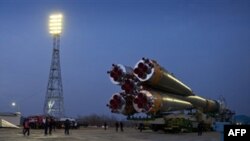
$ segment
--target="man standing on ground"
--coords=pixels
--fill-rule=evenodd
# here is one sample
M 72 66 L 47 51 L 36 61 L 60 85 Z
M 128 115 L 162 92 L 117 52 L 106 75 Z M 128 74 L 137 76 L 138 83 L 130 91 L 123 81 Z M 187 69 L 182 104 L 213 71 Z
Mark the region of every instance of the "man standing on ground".
M 115 124 L 116 128 L 116 132 L 118 132 L 119 124 L 117 121 Z
M 124 123 L 120 122 L 120 129 L 122 133 L 123 131 L 123 124 Z
M 23 123 L 23 135 L 25 136 L 27 132 L 27 136 L 31 135 L 30 134 L 30 130 L 29 121 L 28 119 L 25 119 Z
M 45 118 L 44 129 L 44 135 L 47 135 L 48 133 L 48 123 L 49 125 L 48 117 Z
M 104 122 L 104 130 L 108 129 L 107 128 L 107 124 L 108 123 Z
M 70 122 L 69 119 L 66 119 L 64 123 L 65 131 L 65 135 L 69 135 Z
M 203 121 L 202 121 L 198 123 L 198 136 L 201 136 L 202 135 L 203 127 Z

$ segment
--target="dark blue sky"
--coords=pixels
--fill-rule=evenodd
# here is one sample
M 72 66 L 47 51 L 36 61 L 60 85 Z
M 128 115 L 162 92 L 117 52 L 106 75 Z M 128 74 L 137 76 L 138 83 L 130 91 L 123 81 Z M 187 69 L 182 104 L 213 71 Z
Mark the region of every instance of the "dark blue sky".
M 156 60 L 164 67 L 193 89 L 196 94 L 207 98 L 216 99 L 223 95 L 227 101 L 228 106 L 238 114 L 250 115 L 249 105 L 250 99 L 250 1 L 246 0 L 203 0 L 143 0 L 125 1 L 109 0 L 105 1 L 97 0 L 45 0 L 41 1 L 23 0 L 0 0 L 0 111 L 15 111 L 10 105 L 12 101 L 16 101 L 24 115 L 37 114 L 42 113 L 49 73 L 52 51 L 52 39 L 48 31 L 48 19 L 50 14 L 58 11 L 63 13 L 65 21 L 64 29 L 61 38 L 61 64 L 64 94 L 65 109 L 68 116 L 86 115 L 94 113 L 110 115 L 109 109 L 105 106 L 113 93 L 121 91 L 119 87 L 112 84 L 106 73 L 111 67 L 111 63 L 120 63 L 126 65 L 134 66 L 138 60 L 145 56 Z

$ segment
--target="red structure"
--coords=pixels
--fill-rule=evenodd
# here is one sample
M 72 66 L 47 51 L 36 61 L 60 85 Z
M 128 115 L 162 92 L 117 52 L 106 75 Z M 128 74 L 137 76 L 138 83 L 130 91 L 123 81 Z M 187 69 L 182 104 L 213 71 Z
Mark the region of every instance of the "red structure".
M 46 116 L 42 115 L 35 115 L 27 117 L 29 121 L 30 125 L 31 128 L 36 129 L 40 129 L 44 127 L 44 124 Z

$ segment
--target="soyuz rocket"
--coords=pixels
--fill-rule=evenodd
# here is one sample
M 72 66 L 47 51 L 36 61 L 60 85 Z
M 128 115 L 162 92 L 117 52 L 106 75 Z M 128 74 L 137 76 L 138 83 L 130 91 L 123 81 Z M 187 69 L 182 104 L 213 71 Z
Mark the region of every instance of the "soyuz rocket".
M 149 115 L 156 115 L 161 114 L 166 112 L 191 109 L 196 109 L 201 111 L 205 113 L 216 113 L 220 112 L 223 106 L 219 101 L 215 100 L 207 99 L 194 94 L 190 87 L 185 84 L 174 76 L 168 71 L 161 66 L 155 61 L 147 58 L 143 58 L 137 62 L 134 68 L 126 66 L 119 64 L 113 64 L 111 69 L 107 73 L 109 74 L 111 82 L 121 87 L 122 91 L 117 93 L 113 94 L 109 101 L 107 105 L 113 113 L 119 113 L 125 115 L 132 115 L 136 113 L 145 113 Z

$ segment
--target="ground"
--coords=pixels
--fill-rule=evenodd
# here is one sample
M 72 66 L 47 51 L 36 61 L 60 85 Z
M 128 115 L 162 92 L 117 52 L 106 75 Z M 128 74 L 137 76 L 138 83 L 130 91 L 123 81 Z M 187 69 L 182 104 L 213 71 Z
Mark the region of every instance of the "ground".
M 105 131 L 104 129 L 100 128 L 83 128 L 74 130 L 70 130 L 70 135 L 64 135 L 64 130 L 62 129 L 52 132 L 52 135 L 49 135 L 45 136 L 43 130 L 37 130 L 31 129 L 31 131 L 30 136 L 23 136 L 21 127 L 20 129 L 16 129 L 0 128 L 0 141 L 161 141 L 165 140 L 170 141 L 220 141 L 220 134 L 216 132 L 206 132 L 201 136 L 197 136 L 197 133 L 185 133 L 173 134 L 161 132 L 153 132 L 150 130 L 145 130 L 141 132 L 133 128 L 124 128 L 124 132 L 119 132 L 121 131 L 116 132 L 114 128 L 110 128 Z

